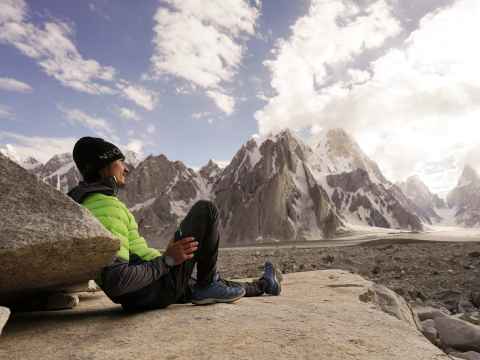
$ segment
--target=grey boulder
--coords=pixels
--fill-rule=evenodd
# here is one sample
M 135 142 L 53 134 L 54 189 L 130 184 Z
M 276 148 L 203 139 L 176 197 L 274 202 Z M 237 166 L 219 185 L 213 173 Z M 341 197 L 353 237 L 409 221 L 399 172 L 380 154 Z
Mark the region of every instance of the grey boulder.
M 434 319 L 435 323 L 435 328 L 437 329 L 442 346 L 449 348 L 453 348 L 460 351 L 480 351 L 480 327 L 461 320 L 450 317 L 437 317 Z
M 119 247 L 119 240 L 110 234 L 88 211 L 60 192 L 44 183 L 12 161 L 0 154 L 0 237 L 0 304 L 7 304 L 18 295 L 87 281 L 95 277 L 102 267 L 110 263 Z

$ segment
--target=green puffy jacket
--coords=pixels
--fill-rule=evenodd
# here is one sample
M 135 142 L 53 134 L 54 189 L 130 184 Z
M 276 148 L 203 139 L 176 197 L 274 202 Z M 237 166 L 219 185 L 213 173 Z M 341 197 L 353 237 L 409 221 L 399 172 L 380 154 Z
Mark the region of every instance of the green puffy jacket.
M 82 201 L 82 205 L 88 209 L 109 231 L 121 240 L 121 247 L 117 254 L 117 257 L 128 262 L 131 254 L 135 254 L 145 261 L 148 261 L 160 256 L 162 254 L 157 250 L 148 246 L 144 238 L 139 235 L 138 230 L 138 226 L 133 216 L 126 206 L 115 196 L 106 195 L 101 193 L 93 193 L 87 197 Z

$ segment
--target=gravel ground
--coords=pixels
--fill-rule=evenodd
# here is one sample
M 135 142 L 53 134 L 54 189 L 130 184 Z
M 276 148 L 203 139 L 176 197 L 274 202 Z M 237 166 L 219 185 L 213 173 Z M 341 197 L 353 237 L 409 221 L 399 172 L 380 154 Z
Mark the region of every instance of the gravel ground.
M 441 243 L 419 241 L 403 240 L 381 240 L 354 246 L 298 248 L 294 246 L 287 248 L 275 248 L 221 249 L 219 256 L 219 270 L 224 278 L 234 278 L 256 277 L 261 274 L 264 261 L 269 259 L 284 273 L 329 269 L 342 269 L 357 273 L 375 282 L 385 285 L 405 297 L 408 301 L 437 306 L 444 306 L 454 313 L 463 312 L 462 306 L 469 306 L 473 304 L 476 308 L 480 307 L 480 269 L 480 243 L 465 242 Z

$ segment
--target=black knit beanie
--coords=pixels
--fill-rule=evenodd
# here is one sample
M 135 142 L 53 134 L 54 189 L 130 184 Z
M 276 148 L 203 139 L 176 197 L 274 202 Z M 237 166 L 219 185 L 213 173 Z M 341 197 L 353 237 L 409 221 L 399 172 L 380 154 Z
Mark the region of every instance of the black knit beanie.
M 73 158 L 78 169 L 86 181 L 93 180 L 99 177 L 98 171 L 114 161 L 120 159 L 124 160 L 125 157 L 117 146 L 100 138 L 88 137 L 81 137 L 76 143 L 73 150 Z

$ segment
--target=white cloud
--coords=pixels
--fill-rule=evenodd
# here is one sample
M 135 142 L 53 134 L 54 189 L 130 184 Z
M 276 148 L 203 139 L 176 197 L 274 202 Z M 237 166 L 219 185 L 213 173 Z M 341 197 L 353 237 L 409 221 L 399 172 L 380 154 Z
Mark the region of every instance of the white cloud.
M 129 120 L 140 121 L 140 117 L 138 115 L 134 110 L 127 108 L 123 107 L 119 107 L 118 110 L 119 115 L 123 118 Z
M 32 91 L 33 90 L 31 86 L 25 83 L 12 78 L 0 78 L 0 90 L 10 91 L 23 93 L 27 93 Z
M 148 110 L 152 110 L 156 106 L 157 98 L 155 93 L 142 87 L 131 84 L 125 80 L 117 78 L 115 70 L 112 66 L 105 66 L 92 59 L 84 59 L 73 41 L 74 33 L 72 26 L 64 22 L 54 19 L 37 26 L 29 20 L 28 7 L 24 0 L 5 0 L 0 3 L 0 43 L 10 44 L 15 47 L 26 56 L 34 59 L 46 74 L 56 79 L 63 85 L 81 92 L 98 95 L 100 94 L 121 95 Z
M 469 152 L 478 143 L 480 108 L 480 49 L 474 45 L 480 26 L 477 20 L 480 15 L 480 2 L 473 0 L 459 0 L 450 6 L 433 12 L 422 19 L 417 30 L 412 33 L 400 47 L 389 49 L 368 65 L 368 72 L 351 65 L 366 47 L 377 47 L 383 44 L 385 39 L 398 33 L 398 24 L 389 11 L 385 1 L 375 1 L 367 12 L 351 21 L 342 14 L 348 9 L 342 1 L 313 2 L 308 16 L 296 22 L 291 39 L 279 42 L 274 59 L 266 63 L 272 74 L 272 86 L 277 93 L 256 116 L 261 134 L 287 127 L 296 129 L 310 128 L 313 132 L 339 126 L 347 129 L 371 157 L 379 162 L 380 167 L 392 181 L 403 180 L 415 172 L 435 191 L 443 191 L 453 186 Z M 330 67 L 342 71 L 349 77 L 340 79 L 329 74 Z M 345 27 L 329 24 L 322 18 L 327 14 Z M 359 36 L 369 40 L 363 45 L 359 40 Z M 323 23 L 316 33 L 313 25 Z
M 9 132 L 0 132 L 0 141 L 5 144 L 0 146 L 0 150 L 4 152 L 8 151 L 12 154 L 19 160 L 25 159 L 31 156 L 44 163 L 50 159 L 54 155 L 67 152 L 71 153 L 74 145 L 77 139 L 73 138 L 44 137 L 30 136 L 26 136 Z
M 233 98 L 232 97 L 216 91 L 212 91 L 211 90 L 207 91 L 207 96 L 214 100 L 214 101 L 218 108 L 219 108 L 225 113 L 228 115 L 232 114 L 234 110 L 235 102 Z
M 143 154 L 143 150 L 145 145 L 143 141 L 139 139 L 132 139 L 132 140 L 128 142 L 128 143 L 125 147 L 126 149 L 134 152 L 137 154 L 141 155 Z
M 0 104 L 0 119 L 10 119 L 14 117 L 14 115 L 9 108 L 10 107 L 5 106 Z
M 149 111 L 153 110 L 157 104 L 158 98 L 158 94 L 155 92 L 144 88 L 140 86 L 130 84 L 126 81 L 122 80 L 117 86 L 121 91 L 124 97 L 129 99 L 134 102 L 139 106 Z
M 28 8 L 23 0 L 4 0 L 0 5 L 0 43 L 11 44 L 25 55 L 36 60 L 45 73 L 52 76 L 66 86 L 81 91 L 93 94 L 112 93 L 112 89 L 105 85 L 104 82 L 113 80 L 115 72 L 113 67 L 101 65 L 94 60 L 83 58 L 70 38 L 73 34 L 72 28 L 66 23 L 56 20 L 52 20 L 43 24 L 42 28 L 28 21 Z
M 63 113 L 66 119 L 72 124 L 76 123 L 85 127 L 91 130 L 97 134 L 102 137 L 115 139 L 115 140 L 119 139 L 115 136 L 115 132 L 111 126 L 104 118 L 92 116 L 78 109 L 65 108 L 59 105 L 59 110 Z
M 152 69 L 154 76 L 169 74 L 183 79 L 201 88 L 211 90 L 217 93 L 224 92 L 223 83 L 231 81 L 237 72 L 245 51 L 244 40 L 255 33 L 255 23 L 259 13 L 258 7 L 252 6 L 245 0 L 234 0 L 227 3 L 222 0 L 211 0 L 206 7 L 204 1 L 198 0 L 164 0 L 168 7 L 160 7 L 155 14 L 154 41 L 154 53 L 151 59 Z M 219 107 L 223 111 L 227 110 L 231 113 L 233 105 Z
M 287 40 L 279 40 L 274 50 L 274 59 L 266 61 L 265 64 L 271 73 L 271 85 L 278 95 L 271 98 L 265 108 L 255 114 L 261 133 L 282 129 L 294 120 L 296 126 L 304 126 L 311 122 L 312 114 L 318 114 L 325 100 L 318 89 L 333 80 L 329 68 L 344 67 L 367 49 L 375 48 L 384 44 L 385 40 L 398 34 L 401 29 L 399 23 L 393 16 L 390 8 L 384 0 L 378 0 L 363 9 L 351 2 L 343 0 L 327 1 L 312 1 L 308 14 L 296 22 L 292 28 L 292 36 Z

